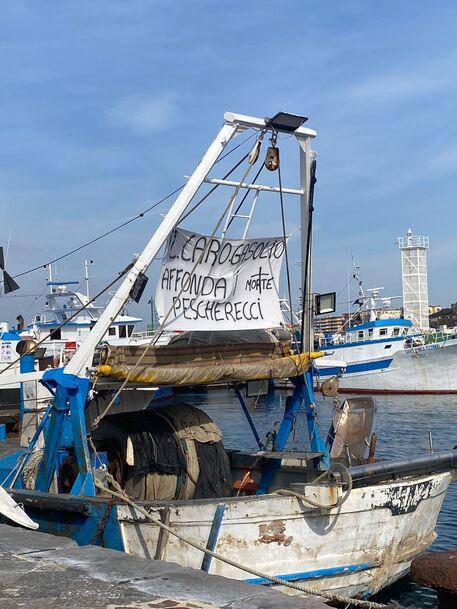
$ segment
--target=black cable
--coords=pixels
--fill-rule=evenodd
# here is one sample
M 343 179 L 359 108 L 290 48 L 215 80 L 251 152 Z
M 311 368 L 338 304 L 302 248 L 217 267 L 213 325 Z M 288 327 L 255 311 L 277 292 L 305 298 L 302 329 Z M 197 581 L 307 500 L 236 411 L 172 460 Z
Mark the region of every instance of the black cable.
M 177 223 L 178 225 L 182 222 L 188 217 L 220 186 L 220 184 L 217 184 L 214 186 L 185 214 L 181 216 Z M 221 178 L 224 180 L 232 174 L 246 159 L 250 155 L 248 153 L 243 157 L 242 157 L 238 163 L 226 174 Z
M 21 273 L 14 275 L 13 278 L 18 278 L 46 267 L 53 263 L 61 260 L 87 247 L 92 244 L 117 231 L 142 217 L 174 195 L 181 190 L 186 185 L 183 184 L 171 192 L 160 200 L 144 210 L 132 218 L 113 228 L 99 236 L 48 262 L 39 265 Z M 255 135 L 254 133 L 234 147 L 224 155 L 215 162 L 219 162 L 231 154 Z M 1 280 L 0 284 L 4 282 Z
M 303 352 L 304 346 L 306 301 L 309 296 L 306 291 L 307 290 L 309 265 L 311 252 L 312 226 L 313 214 L 314 208 L 313 204 L 314 196 L 314 188 L 316 181 L 316 160 L 313 160 L 310 169 L 310 185 L 308 201 L 309 201 L 308 217 L 307 238 L 306 246 L 305 267 L 303 275 L 302 302 L 302 312 L 301 335 L 300 347 Z M 311 334 L 312 316 L 310 314 L 309 318 L 308 337 L 308 342 Z M 308 351 L 312 350 L 310 343 L 306 346 Z
M 68 323 L 78 315 L 90 305 L 93 302 L 98 298 L 123 276 L 127 272 L 128 272 L 133 265 L 131 262 L 124 270 L 119 273 L 117 277 L 104 288 L 95 296 L 91 299 L 66 320 L 55 328 L 54 327 L 54 331 L 60 329 Z M 22 355 L 0 371 L 0 375 L 20 361 Z M 166 199 L 174 194 L 183 187 L 181 186 L 180 188 L 171 193 L 166 197 L 149 208 L 145 211 L 150 211 L 154 207 L 158 205 Z M 248 153 L 238 162 L 235 165 L 229 172 L 227 176 L 235 170 L 249 155 Z M 230 151 L 226 156 L 231 153 L 238 148 L 253 136 L 252 135 L 237 146 Z M 36 347 L 50 338 L 47 335 L 37 343 Z M 141 214 L 121 225 L 123 226 L 127 224 L 140 216 Z M 209 195 L 207 195 L 196 205 L 199 205 Z M 109 232 L 114 232 L 118 227 Z M 58 260 L 66 256 L 62 256 L 56 260 Z M 219 221 L 219 224 L 222 220 L 222 217 Z M 213 188 L 211 192 L 215 190 Z M 81 246 L 80 249 L 85 246 Z M 96 238 L 100 239 L 101 237 Z M 145 212 L 141 212 L 144 214 Z
M 289 305 L 291 314 L 291 322 L 292 320 L 293 312 L 292 303 L 291 288 L 289 264 L 286 229 L 284 207 L 282 184 L 280 161 L 278 164 L 278 177 L 279 187 L 280 201 L 281 215 L 283 234 L 284 246 L 286 269 L 287 287 L 288 291 Z M 295 346 L 298 352 L 298 346 L 297 339 L 294 332 L 294 338 Z
M 40 269 L 44 268 L 53 263 L 61 260 L 77 252 L 109 235 L 126 226 L 136 220 L 143 217 L 147 213 L 181 190 L 186 185 L 183 184 L 165 197 L 137 215 L 112 229 L 74 249 L 50 261 L 23 272 L 13 276 L 15 279 Z
M 110 288 L 132 268 L 133 264 L 134 263 L 130 263 L 126 268 L 119 272 L 117 276 L 106 286 L 97 294 L 93 297 L 85 304 L 80 308 L 72 315 L 55 328 L 53 328 L 53 332 L 60 329 L 72 320 L 84 310 L 105 292 Z M 10 363 L 4 368 L 0 369 L 0 376 L 12 367 L 19 362 L 24 355 L 28 355 L 30 353 L 25 353 L 20 355 L 17 359 Z M 44 342 L 50 340 L 50 335 L 47 335 L 35 344 L 35 348 L 42 344 Z

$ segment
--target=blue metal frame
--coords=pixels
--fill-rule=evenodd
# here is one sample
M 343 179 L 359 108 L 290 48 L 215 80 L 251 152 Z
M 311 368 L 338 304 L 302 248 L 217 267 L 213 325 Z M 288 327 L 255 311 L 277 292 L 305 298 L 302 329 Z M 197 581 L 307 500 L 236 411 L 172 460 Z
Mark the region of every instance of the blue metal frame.
M 238 388 L 235 386 L 235 392 L 238 398 L 249 425 L 258 445 L 260 450 L 264 450 L 265 447 L 261 440 L 254 423 L 250 414 L 247 406 Z
M 218 505 L 215 512 L 207 543 L 206 549 L 213 551 L 216 547 L 219 536 L 221 526 L 226 507 L 225 503 Z M 209 554 L 205 554 L 202 561 L 201 570 L 202 570 L 208 573 L 212 562 L 212 558 Z
M 330 463 L 328 450 L 326 445 L 320 434 L 317 422 L 317 413 L 315 407 L 315 400 L 313 388 L 313 379 L 311 367 L 305 374 L 290 379 L 294 386 L 293 394 L 287 403 L 285 413 L 276 437 L 276 449 L 280 451 L 284 450 L 288 439 L 292 430 L 302 404 L 304 404 L 310 441 L 310 452 L 323 453 L 319 463 L 325 468 L 329 467 Z M 281 463 L 281 459 L 270 459 L 264 469 L 260 483 L 256 494 L 264 494 L 268 492 L 275 474 Z
M 48 492 L 58 465 L 58 450 L 64 448 L 68 448 L 68 443 L 63 442 L 64 429 L 66 424 L 69 419 L 73 431 L 72 443 L 78 468 L 78 474 L 70 493 L 72 495 L 81 495 L 92 496 L 96 495 L 86 431 L 84 412 L 89 386 L 89 380 L 77 376 L 63 373 L 63 368 L 48 370 L 43 376 L 43 382 L 55 395 L 45 437 L 44 456 L 39 465 L 35 487 L 37 491 Z

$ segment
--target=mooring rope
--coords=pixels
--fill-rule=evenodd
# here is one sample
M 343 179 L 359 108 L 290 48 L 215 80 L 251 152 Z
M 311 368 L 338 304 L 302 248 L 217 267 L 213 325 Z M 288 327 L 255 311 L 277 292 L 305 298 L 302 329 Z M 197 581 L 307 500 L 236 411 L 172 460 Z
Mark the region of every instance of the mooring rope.
M 352 490 L 353 486 L 352 478 L 347 468 L 342 464 L 336 462 L 326 471 L 320 476 L 312 481 L 312 484 L 315 485 L 326 477 L 333 475 L 338 469 L 345 479 L 343 483 L 346 485 L 346 489 L 341 497 L 339 497 L 333 504 L 325 504 L 312 499 L 308 496 L 291 489 L 278 489 L 272 492 L 283 496 L 292 496 L 310 505 L 310 506 L 324 510 L 329 510 L 341 506 L 348 498 Z
M 122 500 L 141 513 L 146 519 L 155 524 L 177 538 L 181 541 L 218 560 L 260 578 L 268 580 L 276 584 L 297 590 L 306 594 L 323 597 L 329 600 L 343 603 L 364 609 L 388 609 L 389 605 L 374 602 L 360 599 L 354 599 L 341 595 L 320 591 L 302 584 L 290 582 L 239 563 L 207 548 L 183 536 L 171 527 L 156 519 L 142 506 L 137 503 L 125 492 L 111 475 L 107 472 L 107 479 L 117 489 L 115 490 L 108 488 L 96 479 L 94 480 L 96 487 L 102 491 Z

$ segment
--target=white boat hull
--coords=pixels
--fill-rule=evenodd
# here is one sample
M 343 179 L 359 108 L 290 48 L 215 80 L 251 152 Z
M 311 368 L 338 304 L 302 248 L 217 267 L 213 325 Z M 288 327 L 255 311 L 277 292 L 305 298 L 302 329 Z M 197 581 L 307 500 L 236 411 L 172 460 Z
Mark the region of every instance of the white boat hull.
M 348 499 L 341 507 L 327 511 L 306 506 L 296 498 L 271 494 L 222 500 L 196 500 L 189 502 L 154 504 L 150 512 L 158 518 L 165 516 L 170 526 L 183 536 L 206 548 L 217 507 L 224 501 L 225 507 L 214 550 L 225 557 L 269 574 L 305 583 L 312 588 L 354 596 L 370 595 L 395 581 L 408 571 L 411 560 L 429 546 L 435 538 L 435 524 L 452 474 L 446 473 L 411 478 L 406 480 L 353 489 Z M 157 558 L 198 569 L 202 568 L 203 553 L 167 533 L 159 533 L 160 529 L 128 506 L 118 506 L 118 515 L 125 552 L 152 559 Z M 257 583 L 268 583 L 241 570 L 214 559 L 210 563 L 209 573 Z M 332 503 L 334 490 L 327 489 L 327 502 Z M 290 593 L 295 593 L 290 588 L 278 587 Z
M 334 351 L 343 359 L 347 360 L 347 366 L 340 380 L 340 392 L 362 393 L 411 394 L 417 393 L 426 394 L 448 394 L 457 393 L 457 338 L 441 343 L 435 343 L 413 348 L 396 350 L 390 358 L 382 357 L 375 353 L 373 358 L 367 357 L 367 351 L 365 346 L 357 351 L 357 346 Z M 323 380 L 339 372 L 334 368 L 322 367 L 319 371 L 319 379 Z M 325 361 L 326 357 L 321 359 Z

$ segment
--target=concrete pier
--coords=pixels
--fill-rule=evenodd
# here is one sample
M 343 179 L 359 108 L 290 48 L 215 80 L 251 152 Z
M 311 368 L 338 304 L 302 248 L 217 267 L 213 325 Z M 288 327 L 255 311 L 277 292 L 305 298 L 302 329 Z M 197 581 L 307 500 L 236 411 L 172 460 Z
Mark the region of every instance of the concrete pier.
M 2 524 L 0 528 L 0 609 L 245 609 L 328 609 L 328 605 L 318 598 L 312 597 L 303 598 L 291 597 L 271 589 L 211 575 L 175 564 L 138 558 L 124 553 L 93 546 L 79 547 L 73 540 Z

